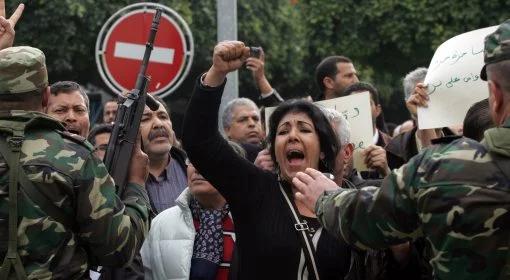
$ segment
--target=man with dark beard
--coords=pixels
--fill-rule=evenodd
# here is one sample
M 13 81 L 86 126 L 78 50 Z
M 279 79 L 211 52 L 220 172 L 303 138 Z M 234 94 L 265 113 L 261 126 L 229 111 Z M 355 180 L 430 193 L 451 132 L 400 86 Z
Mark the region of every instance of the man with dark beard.
M 156 214 L 175 205 L 175 200 L 179 195 L 187 186 L 186 167 L 185 162 L 186 156 L 184 152 L 173 146 L 175 139 L 169 112 L 165 102 L 159 98 L 155 97 L 160 105 L 157 111 L 152 111 L 146 106 L 141 120 L 140 131 L 144 150 L 149 157 L 149 170 L 150 174 L 146 183 L 146 187 L 153 210 Z

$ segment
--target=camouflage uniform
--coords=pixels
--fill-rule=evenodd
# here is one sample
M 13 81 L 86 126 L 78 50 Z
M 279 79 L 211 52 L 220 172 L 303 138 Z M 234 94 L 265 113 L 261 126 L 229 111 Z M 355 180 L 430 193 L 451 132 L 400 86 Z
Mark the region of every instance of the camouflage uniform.
M 433 146 L 414 157 L 405 165 L 394 171 L 385 179 L 381 188 L 367 187 L 360 190 L 347 190 L 343 189 L 323 194 L 317 201 L 316 212 L 325 229 L 334 235 L 340 236 L 349 243 L 363 249 L 370 248 L 383 248 L 424 236 L 431 246 L 433 256 L 430 261 L 436 277 L 440 279 L 495 279 L 499 278 L 510 279 L 507 267 L 510 263 L 510 117 L 502 127 L 486 130 L 484 142 L 479 143 L 467 138 L 461 138 L 447 145 Z M 498 62 L 503 60 L 492 60 L 498 51 L 510 60 L 510 21 L 505 21 L 496 32 L 488 36 L 485 47 L 486 63 Z M 500 46 L 507 43 L 506 49 Z
M 145 188 L 129 183 L 120 199 L 115 192 L 116 188 L 103 163 L 93 155 L 91 145 L 83 139 L 65 132 L 59 122 L 39 112 L 15 111 L 0 111 L 0 141 L 7 136 L 5 128 L 20 123 L 28 123 L 20 153 L 19 167 L 38 190 L 72 222 L 68 224 L 47 213 L 45 205 L 37 205 L 31 197 L 19 186 L 18 204 L 17 250 L 29 279 L 75 279 L 88 278 L 88 270 L 91 265 L 124 265 L 130 261 L 141 245 L 148 228 L 148 212 L 149 204 Z M 18 96 L 28 92 L 36 92 L 47 87 L 47 77 L 44 61 L 44 55 L 40 50 L 28 47 L 15 47 L 0 51 L 0 99 Z M 0 260 L 5 259 L 8 231 L 7 217 L 12 210 L 8 207 L 10 172 L 6 158 L 0 154 Z M 11 268 L 10 279 L 16 274 Z

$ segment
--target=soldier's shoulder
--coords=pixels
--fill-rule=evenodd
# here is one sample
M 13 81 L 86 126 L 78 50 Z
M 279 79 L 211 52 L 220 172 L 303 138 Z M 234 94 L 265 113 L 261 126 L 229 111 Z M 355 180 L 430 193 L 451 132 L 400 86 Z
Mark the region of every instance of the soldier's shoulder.
M 66 131 L 60 130 L 56 130 L 57 133 L 62 137 L 64 141 L 72 143 L 82 147 L 88 150 L 88 151 L 92 151 L 93 150 L 93 146 L 87 141 L 87 139 L 79 135 Z
M 92 145 L 84 138 L 78 135 L 67 132 L 67 131 L 56 128 L 50 129 L 44 128 L 40 129 L 32 129 L 26 132 L 26 139 L 31 140 L 40 139 L 44 141 L 47 141 L 50 146 L 60 149 L 67 149 L 81 151 L 88 153 L 90 153 L 93 149 Z
M 78 168 L 76 164 L 85 162 L 92 155 L 92 148 L 90 144 L 82 138 L 59 129 L 35 128 L 26 132 L 24 143 L 22 147 L 23 154 L 21 160 L 27 164 L 47 163 L 51 165 L 60 166 L 60 164 L 64 170 L 67 166 L 74 166 L 73 170 Z
M 466 160 L 472 159 L 470 157 L 466 157 L 465 154 L 470 154 L 485 155 L 488 151 L 486 147 L 481 143 L 469 138 L 465 137 L 461 137 L 459 138 L 451 139 L 447 141 L 438 143 L 434 145 L 428 149 L 428 155 L 436 155 L 436 157 L 447 158 L 454 157 L 452 158 L 459 157 Z
M 446 183 L 453 184 L 458 184 L 485 185 L 490 183 L 494 183 L 494 175 L 497 171 L 494 164 L 494 159 L 486 146 L 474 140 L 463 137 L 448 144 L 436 145 L 427 150 L 422 156 L 417 166 L 415 166 L 423 181 L 430 185 L 441 185 Z
M 448 141 L 448 143 L 442 143 L 430 146 L 422 151 L 408 163 L 413 166 L 426 173 L 429 172 L 434 172 L 438 169 L 448 167 L 454 164 L 458 170 L 460 168 L 465 168 L 472 165 L 471 163 L 480 162 L 485 162 L 490 161 L 490 156 L 486 147 L 480 143 L 474 140 L 465 137 L 461 137 L 452 141 Z

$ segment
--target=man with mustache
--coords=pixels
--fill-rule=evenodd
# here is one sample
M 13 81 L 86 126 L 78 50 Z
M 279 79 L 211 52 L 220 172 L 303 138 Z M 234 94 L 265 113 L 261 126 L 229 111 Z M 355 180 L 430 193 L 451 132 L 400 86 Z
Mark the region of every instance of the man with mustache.
M 89 115 L 89 100 L 87 95 L 83 89 L 78 83 L 71 81 L 62 81 L 54 83 L 50 87 L 50 95 L 47 106 L 45 108 L 44 112 L 47 114 L 63 123 L 67 130 L 72 133 L 76 134 L 85 138 L 88 136 L 90 126 Z
M 146 187 L 152 207 L 156 214 L 166 209 L 175 205 L 175 200 L 187 185 L 186 167 L 185 162 L 186 156 L 184 152 L 174 146 L 174 134 L 168 108 L 162 99 L 155 97 L 160 105 L 157 111 L 152 111 L 146 106 L 141 120 L 140 131 L 144 150 L 149 157 L 149 170 L 150 174 L 146 183 Z

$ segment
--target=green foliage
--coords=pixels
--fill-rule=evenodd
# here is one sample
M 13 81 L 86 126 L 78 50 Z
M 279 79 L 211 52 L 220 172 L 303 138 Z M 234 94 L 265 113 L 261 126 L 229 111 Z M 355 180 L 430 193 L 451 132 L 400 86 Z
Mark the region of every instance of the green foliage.
M 405 73 L 419 66 L 427 66 L 436 47 L 450 37 L 470 30 L 498 24 L 507 17 L 508 2 L 504 0 L 463 0 L 455 1 L 433 0 L 298 0 L 295 6 L 288 0 L 268 0 L 260 1 L 238 0 L 238 38 L 250 45 L 263 47 L 266 53 L 266 72 L 271 83 L 287 98 L 307 94 L 315 95 L 319 92 L 314 84 L 314 68 L 324 56 L 342 54 L 354 60 L 362 79 L 374 83 L 381 92 L 387 117 L 393 110 L 405 113 L 399 96 L 401 91 L 400 80 Z M 105 1 L 83 0 L 33 0 L 28 2 L 25 12 L 17 27 L 16 44 L 34 45 L 46 52 L 51 81 L 70 79 L 76 80 L 83 84 L 90 83 L 105 87 L 97 72 L 94 55 L 95 42 L 100 28 L 111 15 L 124 6 L 141 1 L 125 0 Z M 189 24 L 195 40 L 195 58 L 189 78 L 172 98 L 189 96 L 196 75 L 208 69 L 211 59 L 211 53 L 216 41 L 216 0 L 162 0 L 157 2 L 168 6 L 180 13 Z M 240 72 L 240 95 L 254 97 L 258 94 L 249 71 L 244 70 Z M 17 3 L 13 1 L 7 1 L 7 11 L 12 11 Z
M 33 45 L 43 50 L 47 58 L 48 70 L 52 81 L 67 79 L 77 80 L 82 83 L 97 82 L 99 77 L 95 63 L 94 52 L 96 39 L 100 29 L 109 17 L 119 9 L 135 1 L 117 0 L 113 2 L 88 0 L 34 0 L 28 2 L 23 15 L 16 28 L 16 45 Z M 188 5 L 181 1 L 161 1 L 168 5 L 172 5 L 182 16 L 190 18 L 191 13 Z M 17 5 L 17 1 L 6 1 L 6 11 L 12 11 Z
M 289 97 L 303 95 L 304 93 L 300 92 L 300 88 L 307 79 L 306 73 L 303 62 L 306 55 L 306 46 L 307 42 L 304 25 L 298 21 L 300 16 L 299 12 L 291 6 L 287 0 L 261 1 L 256 1 L 238 0 L 239 26 L 239 32 L 238 36 L 239 40 L 243 41 L 252 46 L 262 46 L 266 55 L 266 70 L 268 78 L 274 87 L 279 89 L 285 96 Z M 240 71 L 240 78 L 241 90 L 245 84 L 250 84 L 249 88 L 254 89 L 250 71 Z
M 403 118 L 408 113 L 402 110 L 401 78 L 408 72 L 420 66 L 427 67 L 436 48 L 447 39 L 464 32 L 501 23 L 507 16 L 508 2 L 503 0 L 465 0 L 455 1 L 433 0 L 346 0 L 342 1 L 326 0 L 301 0 L 298 5 L 303 16 L 302 21 L 306 23 L 309 45 L 306 63 L 310 65 L 316 65 L 322 57 L 333 54 L 343 54 L 354 60 L 356 68 L 361 69 L 361 79 L 374 83 L 381 93 L 386 113 L 402 113 L 399 118 Z M 313 75 L 313 71 L 308 71 L 308 75 Z

